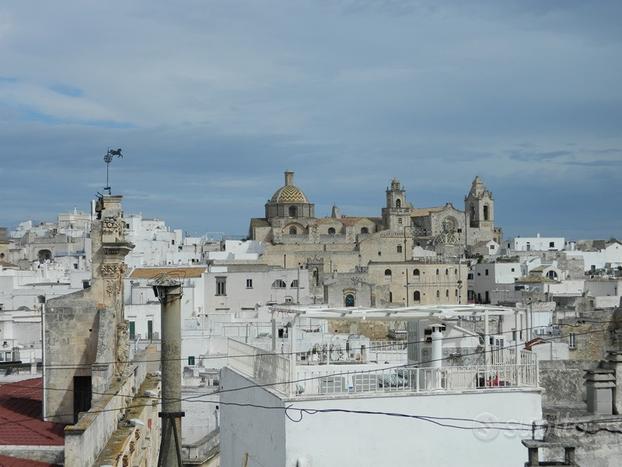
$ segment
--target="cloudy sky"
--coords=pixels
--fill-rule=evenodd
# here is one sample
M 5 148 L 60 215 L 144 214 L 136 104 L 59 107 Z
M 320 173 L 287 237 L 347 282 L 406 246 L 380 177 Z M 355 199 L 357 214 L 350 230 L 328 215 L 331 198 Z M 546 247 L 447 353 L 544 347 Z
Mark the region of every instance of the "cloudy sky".
M 551 1 L 271 0 L 210 0 L 56 1 L 4 0 L 0 6 L 0 225 L 11 226 L 26 218 L 52 219 L 59 210 L 88 209 L 88 200 L 105 185 L 105 167 L 102 158 L 108 147 L 122 147 L 126 157 L 111 164 L 112 191 L 126 195 L 126 211 L 162 218 L 193 233 L 209 232 L 246 233 L 250 216 L 262 217 L 265 201 L 282 183 L 284 169 L 296 170 L 296 182 L 316 204 L 316 213 L 326 215 L 334 202 L 350 215 L 379 215 L 387 182 L 396 175 L 406 186 L 411 203 L 421 207 L 451 202 L 460 207 L 473 177 L 479 174 L 495 195 L 497 220 L 507 235 L 560 234 L 573 238 L 622 236 L 622 2 Z

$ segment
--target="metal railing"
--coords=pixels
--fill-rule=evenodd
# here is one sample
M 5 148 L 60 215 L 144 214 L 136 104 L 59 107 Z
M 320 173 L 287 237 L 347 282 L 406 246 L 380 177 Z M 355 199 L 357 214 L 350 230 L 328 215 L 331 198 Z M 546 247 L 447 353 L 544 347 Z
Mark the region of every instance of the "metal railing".
M 396 368 L 364 372 L 349 371 L 345 372 L 337 368 L 331 371 L 320 370 L 314 371 L 306 371 L 304 381 L 297 383 L 297 393 L 303 395 L 379 393 L 396 392 L 411 392 L 416 393 L 443 390 L 447 391 L 458 390 L 484 390 L 494 388 L 507 387 L 536 388 L 538 384 L 537 365 L 511 365 L 474 366 L 459 366 L 440 368 Z
M 423 367 L 394 367 L 375 370 L 357 370 L 340 365 L 328 366 L 302 365 L 290 373 L 290 360 L 284 356 L 232 339 L 228 339 L 228 366 L 251 379 L 259 385 L 266 385 L 286 395 L 310 395 L 409 392 L 416 393 L 436 391 L 485 390 L 495 388 L 538 388 L 538 368 L 536 355 L 521 350 L 518 363 L 499 363 L 463 366 L 448 366 L 439 368 Z

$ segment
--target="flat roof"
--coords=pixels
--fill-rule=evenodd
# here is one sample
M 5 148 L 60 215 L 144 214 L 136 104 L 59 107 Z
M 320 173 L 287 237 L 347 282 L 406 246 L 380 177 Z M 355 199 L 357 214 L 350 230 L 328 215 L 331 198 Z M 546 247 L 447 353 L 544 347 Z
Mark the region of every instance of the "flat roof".
M 490 305 L 481 305 L 468 304 L 464 305 L 423 305 L 404 307 L 365 308 L 361 307 L 342 307 L 338 308 L 321 305 L 276 305 L 269 307 L 276 312 L 303 315 L 308 318 L 325 319 L 371 320 L 410 320 L 427 318 L 446 319 L 461 317 L 482 316 L 486 313 L 490 315 L 512 315 L 517 311 L 523 311 L 519 308 Z

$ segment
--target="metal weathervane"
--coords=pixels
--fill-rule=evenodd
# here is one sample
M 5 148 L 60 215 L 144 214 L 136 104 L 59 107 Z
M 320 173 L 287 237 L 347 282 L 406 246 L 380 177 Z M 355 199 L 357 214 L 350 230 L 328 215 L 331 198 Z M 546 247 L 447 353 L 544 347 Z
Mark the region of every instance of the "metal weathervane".
M 108 195 L 111 195 L 111 188 L 109 182 L 109 168 L 110 164 L 115 156 L 119 158 L 123 158 L 122 149 L 118 148 L 119 149 L 109 149 L 104 157 L 104 161 L 106 164 L 106 186 L 104 187 L 104 191 L 108 190 Z

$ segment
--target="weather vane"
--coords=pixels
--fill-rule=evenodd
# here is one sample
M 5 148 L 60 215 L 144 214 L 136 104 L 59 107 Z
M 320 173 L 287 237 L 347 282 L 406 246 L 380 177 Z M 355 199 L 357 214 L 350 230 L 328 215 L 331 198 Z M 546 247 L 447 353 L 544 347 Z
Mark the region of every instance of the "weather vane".
M 122 151 L 123 149 L 119 148 L 115 150 L 113 149 L 109 149 L 104 157 L 104 160 L 106 164 L 106 186 L 104 187 L 104 191 L 108 190 L 108 195 L 111 195 L 111 188 L 109 182 L 109 167 L 115 155 L 119 158 L 123 158 Z

